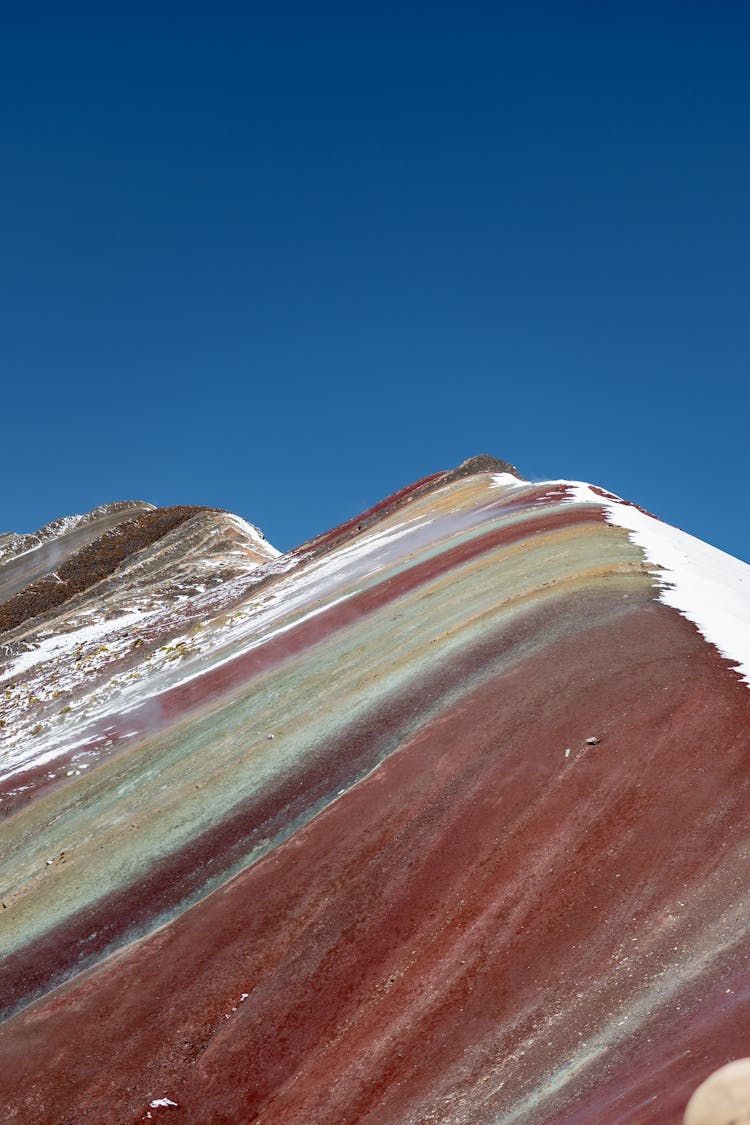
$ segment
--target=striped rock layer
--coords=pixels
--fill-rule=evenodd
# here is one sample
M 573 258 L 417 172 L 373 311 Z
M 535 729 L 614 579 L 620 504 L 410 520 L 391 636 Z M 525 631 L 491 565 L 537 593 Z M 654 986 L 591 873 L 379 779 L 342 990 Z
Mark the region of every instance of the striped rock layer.
M 0 593 L 6 602 L 58 573 L 85 575 L 58 602 L 32 593 L 0 637 L 0 1097 L 4 1121 L 41 1123 L 336 1123 L 677 1122 L 694 1087 L 717 1066 L 750 1050 L 750 691 L 730 661 L 663 597 L 664 578 L 613 514 L 616 497 L 567 482 L 527 483 L 480 460 L 465 471 L 426 478 L 330 534 L 280 557 L 252 526 L 223 512 L 188 509 L 143 539 L 147 505 L 113 506 L 33 541 L 0 539 Z M 116 535 L 116 568 L 96 567 Z

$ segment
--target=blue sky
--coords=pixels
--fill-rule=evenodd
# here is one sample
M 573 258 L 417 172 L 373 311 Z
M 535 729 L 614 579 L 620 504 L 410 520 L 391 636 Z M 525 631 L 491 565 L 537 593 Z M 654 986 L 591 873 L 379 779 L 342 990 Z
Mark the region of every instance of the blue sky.
M 750 528 L 746 513 L 750 269 L 749 6 L 730 3 L 295 4 L 183 3 L 82 4 L 4 4 L 0 48 L 0 352 L 3 416 L 1 529 L 29 530 L 54 517 L 121 498 L 224 506 L 258 523 L 282 550 L 336 524 L 409 481 L 485 450 L 514 462 L 528 477 L 576 477 L 604 485 L 724 549 L 750 561 Z

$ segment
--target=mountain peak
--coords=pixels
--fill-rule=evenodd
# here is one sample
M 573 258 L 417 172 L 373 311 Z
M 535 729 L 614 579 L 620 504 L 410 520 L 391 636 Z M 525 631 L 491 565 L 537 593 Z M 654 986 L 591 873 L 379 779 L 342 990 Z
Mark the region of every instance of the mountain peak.
M 452 480 L 478 473 L 492 472 L 497 473 L 507 473 L 516 477 L 520 480 L 525 480 L 516 468 L 511 463 L 488 454 L 480 454 L 468 458 L 448 474 Z

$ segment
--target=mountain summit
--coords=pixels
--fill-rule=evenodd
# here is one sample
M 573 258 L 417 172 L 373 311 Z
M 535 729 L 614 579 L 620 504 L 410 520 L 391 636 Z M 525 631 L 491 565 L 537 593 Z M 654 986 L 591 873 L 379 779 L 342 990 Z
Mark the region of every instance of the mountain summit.
M 529 483 L 509 463 L 483 456 L 410 485 L 341 526 L 281 556 L 253 525 L 221 510 L 127 502 L 57 521 L 34 536 L 0 535 L 0 1093 L 7 1122 L 116 1124 L 141 1121 L 305 1123 L 678 1123 L 691 1092 L 714 1068 L 748 1051 L 750 738 L 750 568 L 601 488 L 568 480 Z

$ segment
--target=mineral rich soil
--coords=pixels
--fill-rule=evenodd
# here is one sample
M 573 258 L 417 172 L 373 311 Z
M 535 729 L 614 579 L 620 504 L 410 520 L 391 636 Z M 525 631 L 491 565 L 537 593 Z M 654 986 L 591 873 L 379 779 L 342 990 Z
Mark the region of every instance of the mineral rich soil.
M 108 572 L 89 600 L 108 614 L 80 633 L 89 587 L 82 586 L 49 642 L 50 620 L 7 663 L 0 830 L 0 1095 L 7 1121 L 110 1125 L 159 1119 L 194 1123 L 532 1123 L 678 1123 L 690 1093 L 715 1067 L 747 1051 L 749 956 L 750 690 L 692 623 L 663 603 L 639 548 L 593 504 L 574 503 L 567 483 L 509 483 L 510 466 L 480 462 L 467 474 L 437 474 L 285 557 L 268 556 L 241 523 L 219 512 L 174 525 L 134 571 Z

